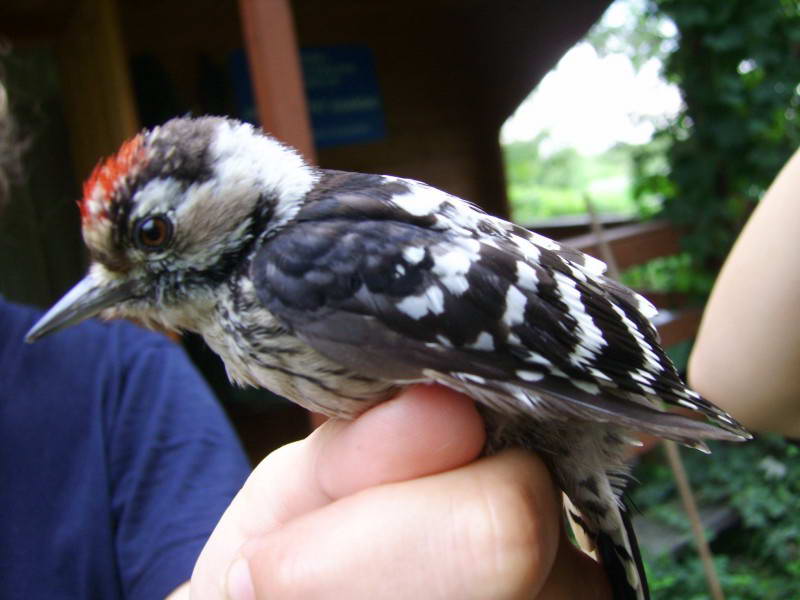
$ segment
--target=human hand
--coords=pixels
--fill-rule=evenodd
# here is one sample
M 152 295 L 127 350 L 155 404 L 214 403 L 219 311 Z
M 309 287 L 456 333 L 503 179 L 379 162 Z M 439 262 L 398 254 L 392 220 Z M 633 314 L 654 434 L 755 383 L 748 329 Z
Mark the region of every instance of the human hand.
M 558 494 L 542 461 L 518 450 L 478 459 L 485 440 L 483 423 L 470 399 L 444 388 L 417 385 L 390 401 L 380 404 L 352 422 L 329 421 L 305 439 L 273 452 L 258 466 L 224 514 L 198 560 L 192 577 L 191 596 L 194 600 L 274 600 L 327 598 L 370 599 L 416 598 L 435 599 L 537 598 L 541 600 L 611 598 L 601 567 L 569 543 L 563 531 Z

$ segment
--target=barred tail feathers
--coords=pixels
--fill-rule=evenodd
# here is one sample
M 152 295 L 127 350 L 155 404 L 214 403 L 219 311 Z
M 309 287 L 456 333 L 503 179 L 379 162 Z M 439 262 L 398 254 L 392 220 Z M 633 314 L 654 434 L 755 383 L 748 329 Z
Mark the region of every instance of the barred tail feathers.
M 622 507 L 615 511 L 619 527 L 612 531 L 600 531 L 597 535 L 596 542 L 598 555 L 608 575 L 612 590 L 614 600 L 650 600 L 650 596 L 643 564 L 636 537 L 632 528 L 630 516 L 626 508 Z
M 606 521 L 605 528 L 596 530 L 586 523 L 585 519 L 570 501 L 566 504 L 571 523 L 579 525 L 579 530 L 575 531 L 577 539 L 584 550 L 593 550 L 601 562 L 607 575 L 614 600 L 650 600 L 650 596 L 644 567 L 629 515 L 626 509 L 617 507 Z M 608 528 L 609 521 L 617 525 L 612 529 Z M 585 540 L 589 540 L 589 547 L 585 547 Z

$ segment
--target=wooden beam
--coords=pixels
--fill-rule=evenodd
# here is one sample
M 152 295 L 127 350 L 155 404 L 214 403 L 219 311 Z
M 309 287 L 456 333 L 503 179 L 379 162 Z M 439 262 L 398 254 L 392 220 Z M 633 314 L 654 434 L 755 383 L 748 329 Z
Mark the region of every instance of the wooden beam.
M 673 255 L 681 251 L 680 234 L 673 225 L 665 221 L 649 221 L 604 230 L 604 238 L 610 246 L 620 269 L 645 263 L 654 258 Z M 595 234 L 588 234 L 560 240 L 562 243 L 596 257 L 602 259 L 599 246 Z
M 687 307 L 687 308 L 676 310 L 660 310 L 653 320 L 661 338 L 661 343 L 665 348 L 681 342 L 694 339 L 697 333 L 702 317 L 702 308 L 696 307 Z
M 277 138 L 299 150 L 308 161 L 317 162 L 303 82 L 299 51 L 291 8 L 289 0 L 238 0 L 257 111 L 262 127 Z

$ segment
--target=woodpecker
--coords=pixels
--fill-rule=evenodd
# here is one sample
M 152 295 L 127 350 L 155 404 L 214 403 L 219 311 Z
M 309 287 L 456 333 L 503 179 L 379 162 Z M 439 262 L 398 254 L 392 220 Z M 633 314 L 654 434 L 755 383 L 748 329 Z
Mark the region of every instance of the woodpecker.
M 412 383 L 442 383 L 475 399 L 487 423 L 487 453 L 518 446 L 540 453 L 579 514 L 573 516 L 595 542 L 618 600 L 642 600 L 649 597 L 639 554 L 621 494 L 628 475 L 624 454 L 631 430 L 647 432 L 704 450 L 703 439 L 744 440 L 750 436 L 734 419 L 686 387 L 661 347 L 649 318 L 657 312 L 647 300 L 604 275 L 604 263 L 509 222 L 488 215 L 474 205 L 416 180 L 318 169 L 306 164 L 296 152 L 248 124 L 220 117 L 178 118 L 135 136 L 96 168 L 85 184 L 80 205 L 83 235 L 92 262 L 87 275 L 42 317 L 27 335 L 28 342 L 97 314 L 107 317 L 130 317 L 159 328 L 197 332 L 224 361 L 230 379 L 237 384 L 265 387 L 307 408 L 337 418 L 353 418 Z M 670 406 L 684 407 L 704 420 L 693 419 L 664 410 Z

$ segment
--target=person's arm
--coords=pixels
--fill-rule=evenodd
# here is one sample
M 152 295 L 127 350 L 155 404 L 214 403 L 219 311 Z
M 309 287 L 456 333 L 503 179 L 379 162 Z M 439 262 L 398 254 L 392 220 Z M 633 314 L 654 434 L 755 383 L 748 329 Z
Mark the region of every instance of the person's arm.
M 610 598 L 607 580 L 599 565 L 570 544 L 563 530 L 559 495 L 542 460 L 518 450 L 479 459 L 485 439 L 484 425 L 471 400 L 442 387 L 416 386 L 390 401 L 378 405 L 353 422 L 328 421 L 306 440 L 286 446 L 267 457 L 255 470 L 221 520 L 198 560 L 192 578 L 192 600 L 251 600 L 337 598 L 380 600 L 416 598 L 436 599 L 535 598 L 542 600 L 601 600 Z
M 689 382 L 697 391 L 741 421 L 746 427 L 763 432 L 771 431 L 795 438 L 800 437 L 800 150 L 783 169 L 758 206 L 738 239 L 719 276 L 706 309 L 689 365 Z

